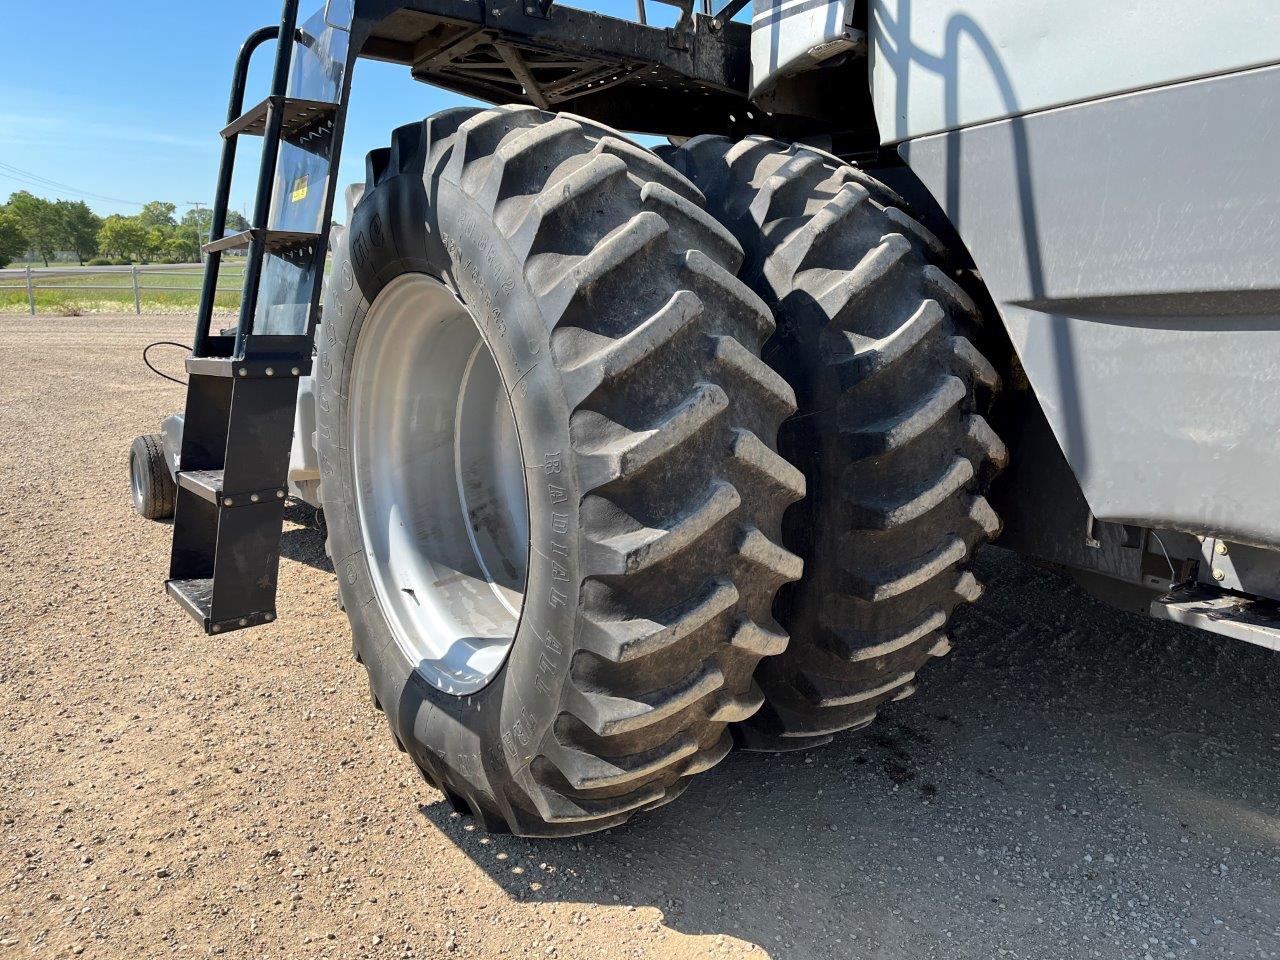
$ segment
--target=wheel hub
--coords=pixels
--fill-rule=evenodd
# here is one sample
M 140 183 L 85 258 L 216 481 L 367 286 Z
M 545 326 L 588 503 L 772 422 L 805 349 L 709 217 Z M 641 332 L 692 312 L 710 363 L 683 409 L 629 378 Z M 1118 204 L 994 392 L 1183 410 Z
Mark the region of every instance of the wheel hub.
M 355 470 L 356 509 L 375 592 L 398 644 L 426 679 L 444 692 L 461 695 L 478 691 L 498 673 L 511 649 L 523 604 L 529 547 L 528 505 L 520 438 L 507 390 L 491 351 L 465 306 L 444 284 L 422 274 L 409 274 L 392 281 L 375 299 L 361 328 L 351 376 L 350 446 Z

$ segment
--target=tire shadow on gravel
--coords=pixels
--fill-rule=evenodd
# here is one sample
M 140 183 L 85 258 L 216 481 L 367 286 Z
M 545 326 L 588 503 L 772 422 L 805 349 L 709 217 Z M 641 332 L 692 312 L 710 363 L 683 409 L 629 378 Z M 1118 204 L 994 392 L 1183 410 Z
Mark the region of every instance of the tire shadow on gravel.
M 766 755 L 735 752 L 676 801 L 612 831 L 567 841 L 537 841 L 490 835 L 442 802 L 421 807 L 422 816 L 447 835 L 514 899 L 636 907 L 642 929 L 656 920 L 685 934 L 711 936 L 708 953 L 757 945 L 770 957 L 794 960 L 834 957 L 1132 957 L 1280 955 L 1280 777 L 1280 657 L 1266 650 L 1119 612 L 1094 601 L 1068 580 L 990 548 L 978 564 L 989 593 L 955 623 L 955 652 L 923 673 L 920 694 L 885 709 L 873 727 L 809 754 Z

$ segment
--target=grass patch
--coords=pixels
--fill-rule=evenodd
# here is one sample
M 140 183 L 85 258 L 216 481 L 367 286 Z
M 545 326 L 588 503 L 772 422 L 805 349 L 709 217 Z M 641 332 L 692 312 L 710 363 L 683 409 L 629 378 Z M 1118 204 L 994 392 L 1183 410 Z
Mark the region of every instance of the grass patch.
M 81 273 L 73 269 L 52 274 L 36 275 L 34 295 L 37 312 L 65 316 L 74 316 L 92 312 L 131 312 L 134 308 L 133 278 L 130 272 Z M 139 299 L 143 312 L 185 312 L 195 310 L 198 305 L 203 278 L 202 268 L 193 265 L 179 270 L 148 271 L 144 268 L 139 275 Z M 224 264 L 220 270 L 216 308 L 231 312 L 239 307 L 244 266 L 238 264 Z M 24 277 L 20 275 L 8 274 L 0 278 L 0 313 L 26 313 L 30 308 Z

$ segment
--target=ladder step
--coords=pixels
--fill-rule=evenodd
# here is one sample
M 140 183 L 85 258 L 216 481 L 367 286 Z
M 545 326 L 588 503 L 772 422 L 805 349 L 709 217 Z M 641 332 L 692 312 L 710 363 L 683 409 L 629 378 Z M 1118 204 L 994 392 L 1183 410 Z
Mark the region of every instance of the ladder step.
M 294 378 L 311 374 L 312 358 L 286 354 L 255 357 L 251 359 L 239 359 L 220 357 L 189 357 L 186 361 L 187 372 L 199 376 L 234 377 L 239 379 Z
M 179 471 L 177 477 L 179 486 L 195 493 L 203 499 L 216 504 L 220 501 L 222 496 L 223 470 L 197 470 L 195 471 Z
M 184 580 L 169 579 L 165 584 L 166 590 L 197 622 L 201 623 L 207 634 L 216 634 L 272 622 L 276 615 L 274 610 L 260 611 L 222 621 L 214 621 L 211 615 L 214 588 L 212 577 Z
M 224 487 L 224 470 L 198 470 L 196 471 L 179 471 L 178 476 L 178 485 L 196 494 L 206 501 L 228 508 L 258 504 L 269 501 L 286 499 L 287 491 L 284 487 L 273 487 L 250 491 L 226 493 Z
M 266 252 L 279 256 L 285 256 L 310 248 L 322 240 L 322 235 L 318 233 L 252 228 L 205 244 L 202 248 L 205 253 L 213 253 L 239 249 L 247 249 L 255 239 L 261 239 Z
M 268 96 L 220 131 L 223 139 L 241 135 L 264 136 L 269 111 L 273 106 L 282 113 L 281 138 L 290 142 L 297 142 L 320 133 L 328 133 L 339 109 L 337 103 L 277 96 Z

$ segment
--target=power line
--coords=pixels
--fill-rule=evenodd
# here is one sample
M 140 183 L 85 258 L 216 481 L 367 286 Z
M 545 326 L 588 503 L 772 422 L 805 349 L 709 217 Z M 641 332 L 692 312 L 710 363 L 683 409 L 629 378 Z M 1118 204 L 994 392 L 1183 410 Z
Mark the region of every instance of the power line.
M 22 169 L 0 161 L 0 176 L 40 188 L 51 188 L 65 190 L 75 195 L 105 201 L 143 207 L 145 203 L 111 196 L 81 189 Z

